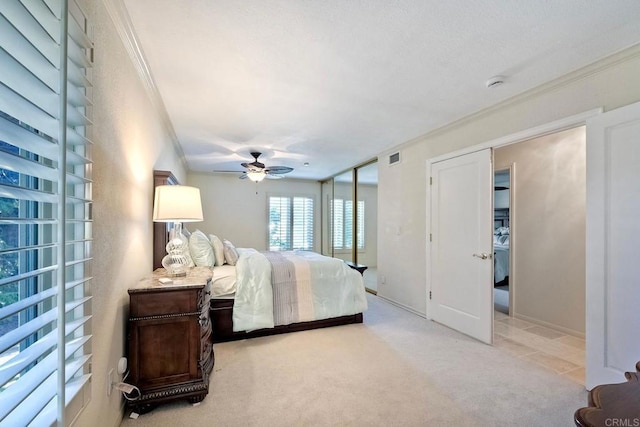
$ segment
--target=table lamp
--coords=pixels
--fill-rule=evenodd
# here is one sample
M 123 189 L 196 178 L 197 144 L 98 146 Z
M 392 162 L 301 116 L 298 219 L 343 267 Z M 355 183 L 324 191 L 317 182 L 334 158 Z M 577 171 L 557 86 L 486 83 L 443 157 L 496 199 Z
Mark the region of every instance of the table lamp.
M 175 277 L 186 276 L 187 271 L 191 264 L 191 258 L 189 254 L 188 240 L 182 233 L 182 222 L 197 222 L 203 220 L 203 215 L 199 188 L 180 185 L 160 185 L 155 188 L 153 215 L 153 222 L 172 222 L 175 226 L 170 230 L 169 240 L 166 246 L 167 254 L 161 261 L 169 276 Z

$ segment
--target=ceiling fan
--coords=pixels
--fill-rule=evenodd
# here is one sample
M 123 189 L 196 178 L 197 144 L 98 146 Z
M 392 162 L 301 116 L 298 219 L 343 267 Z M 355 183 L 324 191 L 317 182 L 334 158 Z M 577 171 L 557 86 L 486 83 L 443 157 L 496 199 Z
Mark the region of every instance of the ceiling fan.
M 257 159 L 263 154 L 259 152 L 253 152 L 249 153 L 254 157 L 254 162 L 244 162 L 240 164 L 247 169 L 240 177 L 240 179 L 244 179 L 248 178 L 253 181 L 256 182 L 262 181 L 265 177 L 272 179 L 276 179 L 283 178 L 286 173 L 293 171 L 293 168 L 285 166 L 274 166 L 268 167 Z

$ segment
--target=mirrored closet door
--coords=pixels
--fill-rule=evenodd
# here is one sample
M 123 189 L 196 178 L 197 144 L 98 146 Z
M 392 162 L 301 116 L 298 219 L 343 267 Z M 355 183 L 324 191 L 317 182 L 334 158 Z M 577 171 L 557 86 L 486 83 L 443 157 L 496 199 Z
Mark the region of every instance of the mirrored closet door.
M 333 192 L 333 198 L 330 203 L 330 208 L 332 219 L 332 242 L 333 256 L 348 261 L 356 261 L 353 253 L 354 227 L 354 211 L 353 202 L 354 184 L 353 171 L 349 170 L 333 178 L 334 187 Z
M 377 158 L 339 174 L 322 182 L 322 254 L 360 265 L 367 289 L 374 294 L 377 290 L 377 195 L 378 173 Z

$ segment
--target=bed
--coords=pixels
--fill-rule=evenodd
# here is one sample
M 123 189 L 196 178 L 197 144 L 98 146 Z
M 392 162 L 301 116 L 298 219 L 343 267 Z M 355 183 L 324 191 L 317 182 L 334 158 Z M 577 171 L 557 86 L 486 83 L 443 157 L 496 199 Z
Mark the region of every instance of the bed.
M 503 286 L 508 285 L 509 275 L 509 227 L 499 227 L 495 229 L 493 241 L 494 249 L 494 286 Z
M 220 342 L 353 323 L 361 323 L 367 306 L 363 280 L 361 275 L 341 260 L 306 251 L 270 252 L 261 252 L 251 248 L 237 248 L 238 258 L 234 266 L 227 264 L 213 267 L 212 291 L 210 307 L 213 324 L 213 341 Z
M 311 252 L 290 252 L 288 264 L 294 266 L 291 274 L 309 272 L 324 276 L 317 280 L 313 276 L 302 282 L 303 315 L 293 313 L 294 302 L 292 293 L 278 290 L 275 297 L 284 296 L 289 301 L 278 299 L 276 310 L 280 302 L 290 307 L 289 319 L 281 320 L 285 313 L 283 307 L 271 323 L 268 312 L 260 311 L 270 306 L 273 311 L 274 292 L 265 285 L 271 284 L 270 274 L 264 273 L 264 265 L 256 250 L 236 248 L 228 241 L 223 242 L 214 235 L 207 235 L 196 229 L 193 238 L 187 228 L 183 226 L 183 234 L 188 235 L 190 251 L 196 246 L 197 265 L 206 265 L 214 268 L 210 306 L 213 324 L 213 341 L 218 342 L 354 323 L 361 323 L 367 306 L 362 275 L 339 259 L 326 257 Z M 160 268 L 169 236 L 169 229 L 166 223 L 154 223 L 153 238 L 153 268 Z M 179 184 L 176 179 L 169 171 L 154 171 L 154 186 Z M 251 303 L 258 304 L 258 312 L 251 314 Z M 319 268 L 323 265 L 332 265 L 327 272 Z M 234 313 L 243 318 L 234 323 Z M 328 307 L 329 301 L 334 301 L 335 308 Z M 262 274 L 256 267 L 263 264 Z M 310 293 L 305 294 L 304 282 Z M 304 267 L 304 259 L 311 265 Z M 293 260 L 297 253 L 298 261 Z M 262 285 L 257 288 L 257 281 Z M 237 259 L 233 258 L 236 251 Z

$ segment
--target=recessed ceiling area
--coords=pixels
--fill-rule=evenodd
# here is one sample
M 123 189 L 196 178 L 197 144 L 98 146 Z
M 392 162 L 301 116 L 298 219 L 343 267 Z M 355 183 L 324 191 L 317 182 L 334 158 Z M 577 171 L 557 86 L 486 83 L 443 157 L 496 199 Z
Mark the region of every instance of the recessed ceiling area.
M 601 59 L 640 42 L 640 2 L 636 0 L 586 1 L 582 0 L 544 1 L 518 0 L 365 0 L 357 1 L 253 0 L 112 0 L 124 2 L 146 62 L 192 171 L 211 172 L 217 170 L 243 170 L 239 163 L 251 160 L 250 151 L 260 151 L 268 164 L 294 167 L 288 177 L 322 179 L 372 158 L 383 151 Z M 488 90 L 486 81 L 494 76 L 504 76 L 504 83 Z

